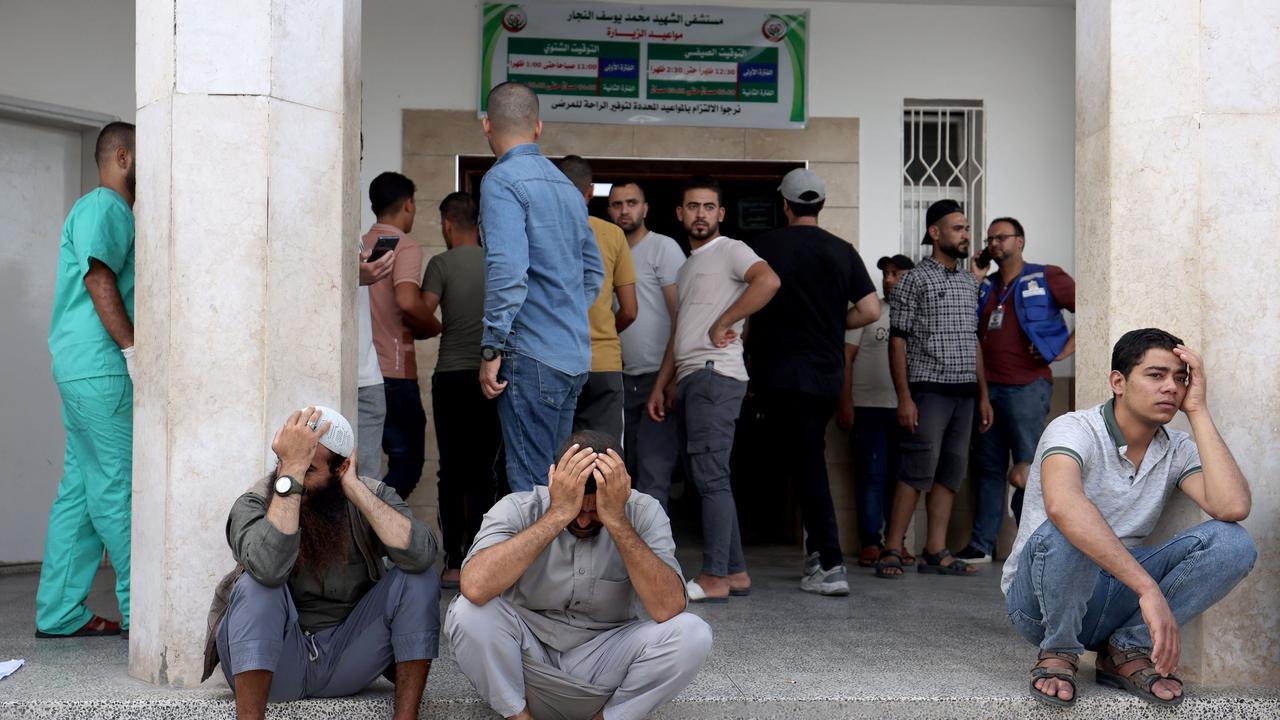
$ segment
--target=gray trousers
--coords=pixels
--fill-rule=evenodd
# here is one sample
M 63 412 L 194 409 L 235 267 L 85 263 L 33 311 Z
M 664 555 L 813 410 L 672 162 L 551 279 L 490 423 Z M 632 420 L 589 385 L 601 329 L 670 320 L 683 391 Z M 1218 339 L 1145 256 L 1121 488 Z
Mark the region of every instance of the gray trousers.
M 461 670 L 492 709 L 504 717 L 511 717 L 527 707 L 537 720 L 586 720 L 602 709 L 606 720 L 642 719 L 683 690 L 698 672 L 711 651 L 712 633 L 705 620 L 685 612 L 663 623 L 638 620 L 606 632 L 564 653 L 544 646 L 506 600 L 498 597 L 479 607 L 459 594 L 450 605 L 444 627 Z
M 679 456 L 678 433 L 674 419 L 656 423 L 647 413 L 647 401 L 656 381 L 658 372 L 638 375 L 624 375 L 624 458 L 635 489 L 657 499 L 665 511 L 668 505 L 671 481 Z
M 618 441 L 622 440 L 624 423 L 623 416 L 624 394 L 622 372 L 590 372 L 578 396 L 572 428 L 574 432 L 582 430 L 592 430 L 602 432 Z
M 437 657 L 439 630 L 439 577 L 433 568 L 416 575 L 393 568 L 365 595 L 341 624 L 312 634 L 300 628 L 298 616 L 288 585 L 272 588 L 261 584 L 246 572 L 235 582 L 226 614 L 218 626 L 216 639 L 219 657 L 228 683 L 234 691 L 236 674 L 254 670 L 266 670 L 274 672 L 268 698 L 270 702 L 292 701 L 309 697 L 337 697 L 357 694 L 396 663 Z
M 748 384 L 704 368 L 679 381 L 677 388 L 676 414 L 679 446 L 683 451 L 687 474 L 700 495 L 704 546 L 702 572 L 720 577 L 745 571 L 746 566 L 741 544 L 737 512 L 730 481 L 730 457 L 738 418 Z
M 382 439 L 386 413 L 386 401 L 384 385 L 379 384 L 358 388 L 357 459 L 357 468 L 360 475 L 377 478 L 383 477 L 382 462 L 383 456 Z

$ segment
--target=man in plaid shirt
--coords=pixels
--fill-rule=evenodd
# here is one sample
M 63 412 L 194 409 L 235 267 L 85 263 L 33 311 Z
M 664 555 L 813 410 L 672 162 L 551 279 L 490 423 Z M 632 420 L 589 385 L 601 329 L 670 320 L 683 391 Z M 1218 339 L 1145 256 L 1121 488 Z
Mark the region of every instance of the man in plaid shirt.
M 898 421 L 903 430 L 899 476 L 884 548 L 875 571 L 879 578 L 901 578 L 904 562 L 903 545 L 906 528 L 922 491 L 927 493 L 927 540 L 919 572 L 946 575 L 971 575 L 976 568 L 952 556 L 945 543 L 954 496 L 965 473 L 976 398 L 980 416 L 980 433 L 991 427 L 992 415 L 978 344 L 976 318 L 978 287 L 973 275 L 959 267 L 959 261 L 969 255 L 970 229 L 962 207 L 953 200 L 940 200 L 929 207 L 926 217 L 927 231 L 922 243 L 932 245 L 932 253 L 902 279 L 891 297 L 890 365 L 898 402 Z

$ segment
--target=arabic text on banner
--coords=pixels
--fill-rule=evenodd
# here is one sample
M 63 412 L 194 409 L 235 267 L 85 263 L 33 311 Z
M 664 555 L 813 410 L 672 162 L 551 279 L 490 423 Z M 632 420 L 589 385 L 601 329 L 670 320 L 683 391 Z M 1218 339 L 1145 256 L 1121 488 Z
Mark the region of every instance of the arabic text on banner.
M 480 113 L 490 88 L 507 80 L 522 82 L 539 93 L 542 119 L 549 121 L 771 128 L 800 128 L 807 122 L 807 12 L 725 7 L 618 5 L 609 2 L 484 3 Z

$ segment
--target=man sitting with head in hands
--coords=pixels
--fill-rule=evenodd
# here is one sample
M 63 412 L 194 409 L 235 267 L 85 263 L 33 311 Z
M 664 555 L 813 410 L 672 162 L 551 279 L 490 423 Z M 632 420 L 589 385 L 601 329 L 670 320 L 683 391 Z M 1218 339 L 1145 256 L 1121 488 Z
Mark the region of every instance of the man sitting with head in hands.
M 506 718 L 642 718 L 679 693 L 697 673 L 711 650 L 711 632 L 704 620 L 684 612 L 687 600 L 667 516 L 656 499 L 631 489 L 630 478 L 613 439 L 595 430 L 572 434 L 559 453 L 559 463 L 548 470 L 548 486 L 506 496 L 488 511 L 461 570 L 461 593 L 450 605 L 445 628 L 460 668 L 492 708 Z
M 267 702 L 352 695 L 383 674 L 396 684 L 394 717 L 398 720 L 416 719 L 431 662 L 437 653 L 439 625 L 439 578 L 433 567 L 437 545 L 432 529 L 415 518 L 406 503 L 384 482 L 356 475 L 354 435 L 345 417 L 325 407 L 310 407 L 292 414 L 271 441 L 278 467 L 235 501 L 226 525 L 227 538 L 239 566 L 219 584 L 211 610 L 203 680 L 208 678 L 219 661 L 235 695 L 238 718 L 263 718 Z M 387 571 L 384 556 L 394 564 Z
M 1029 477 L 1019 533 L 1004 568 L 1002 584 L 1012 624 L 1041 649 L 1028 688 L 1033 697 L 1050 705 L 1068 706 L 1076 702 L 1078 655 L 1086 650 L 1098 652 L 1096 679 L 1159 705 L 1175 705 L 1183 699 L 1183 684 L 1174 674 L 1180 658 L 1179 629 L 1223 598 L 1251 571 L 1257 552 L 1247 532 L 1238 523 L 1250 515 L 1251 497 L 1248 483 L 1214 424 L 1207 404 L 1204 360 L 1175 337 L 1157 328 L 1126 332 L 1113 348 L 1110 381 L 1113 398 L 1098 406 L 1064 415 L 1053 421 L 1041 436 Z M 1175 487 L 1191 498 L 1212 519 L 1187 529 L 1163 543 L 1145 544 Z M 1180 410 L 1186 415 L 1192 433 L 1165 427 Z

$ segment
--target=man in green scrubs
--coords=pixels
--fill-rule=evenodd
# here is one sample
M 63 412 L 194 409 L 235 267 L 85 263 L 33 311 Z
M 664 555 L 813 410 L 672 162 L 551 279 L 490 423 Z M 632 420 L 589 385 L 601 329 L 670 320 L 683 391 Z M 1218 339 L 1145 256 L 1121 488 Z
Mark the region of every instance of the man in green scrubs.
M 112 122 L 100 132 L 95 150 L 100 185 L 76 202 L 65 222 L 61 240 L 49 341 L 53 375 L 61 396 L 66 438 L 64 474 L 51 510 L 36 606 L 37 638 L 104 635 L 127 634 L 129 619 L 132 446 L 134 247 L 134 124 Z M 92 614 L 85 602 L 105 547 L 116 572 L 116 593 L 123 620 L 119 624 Z

